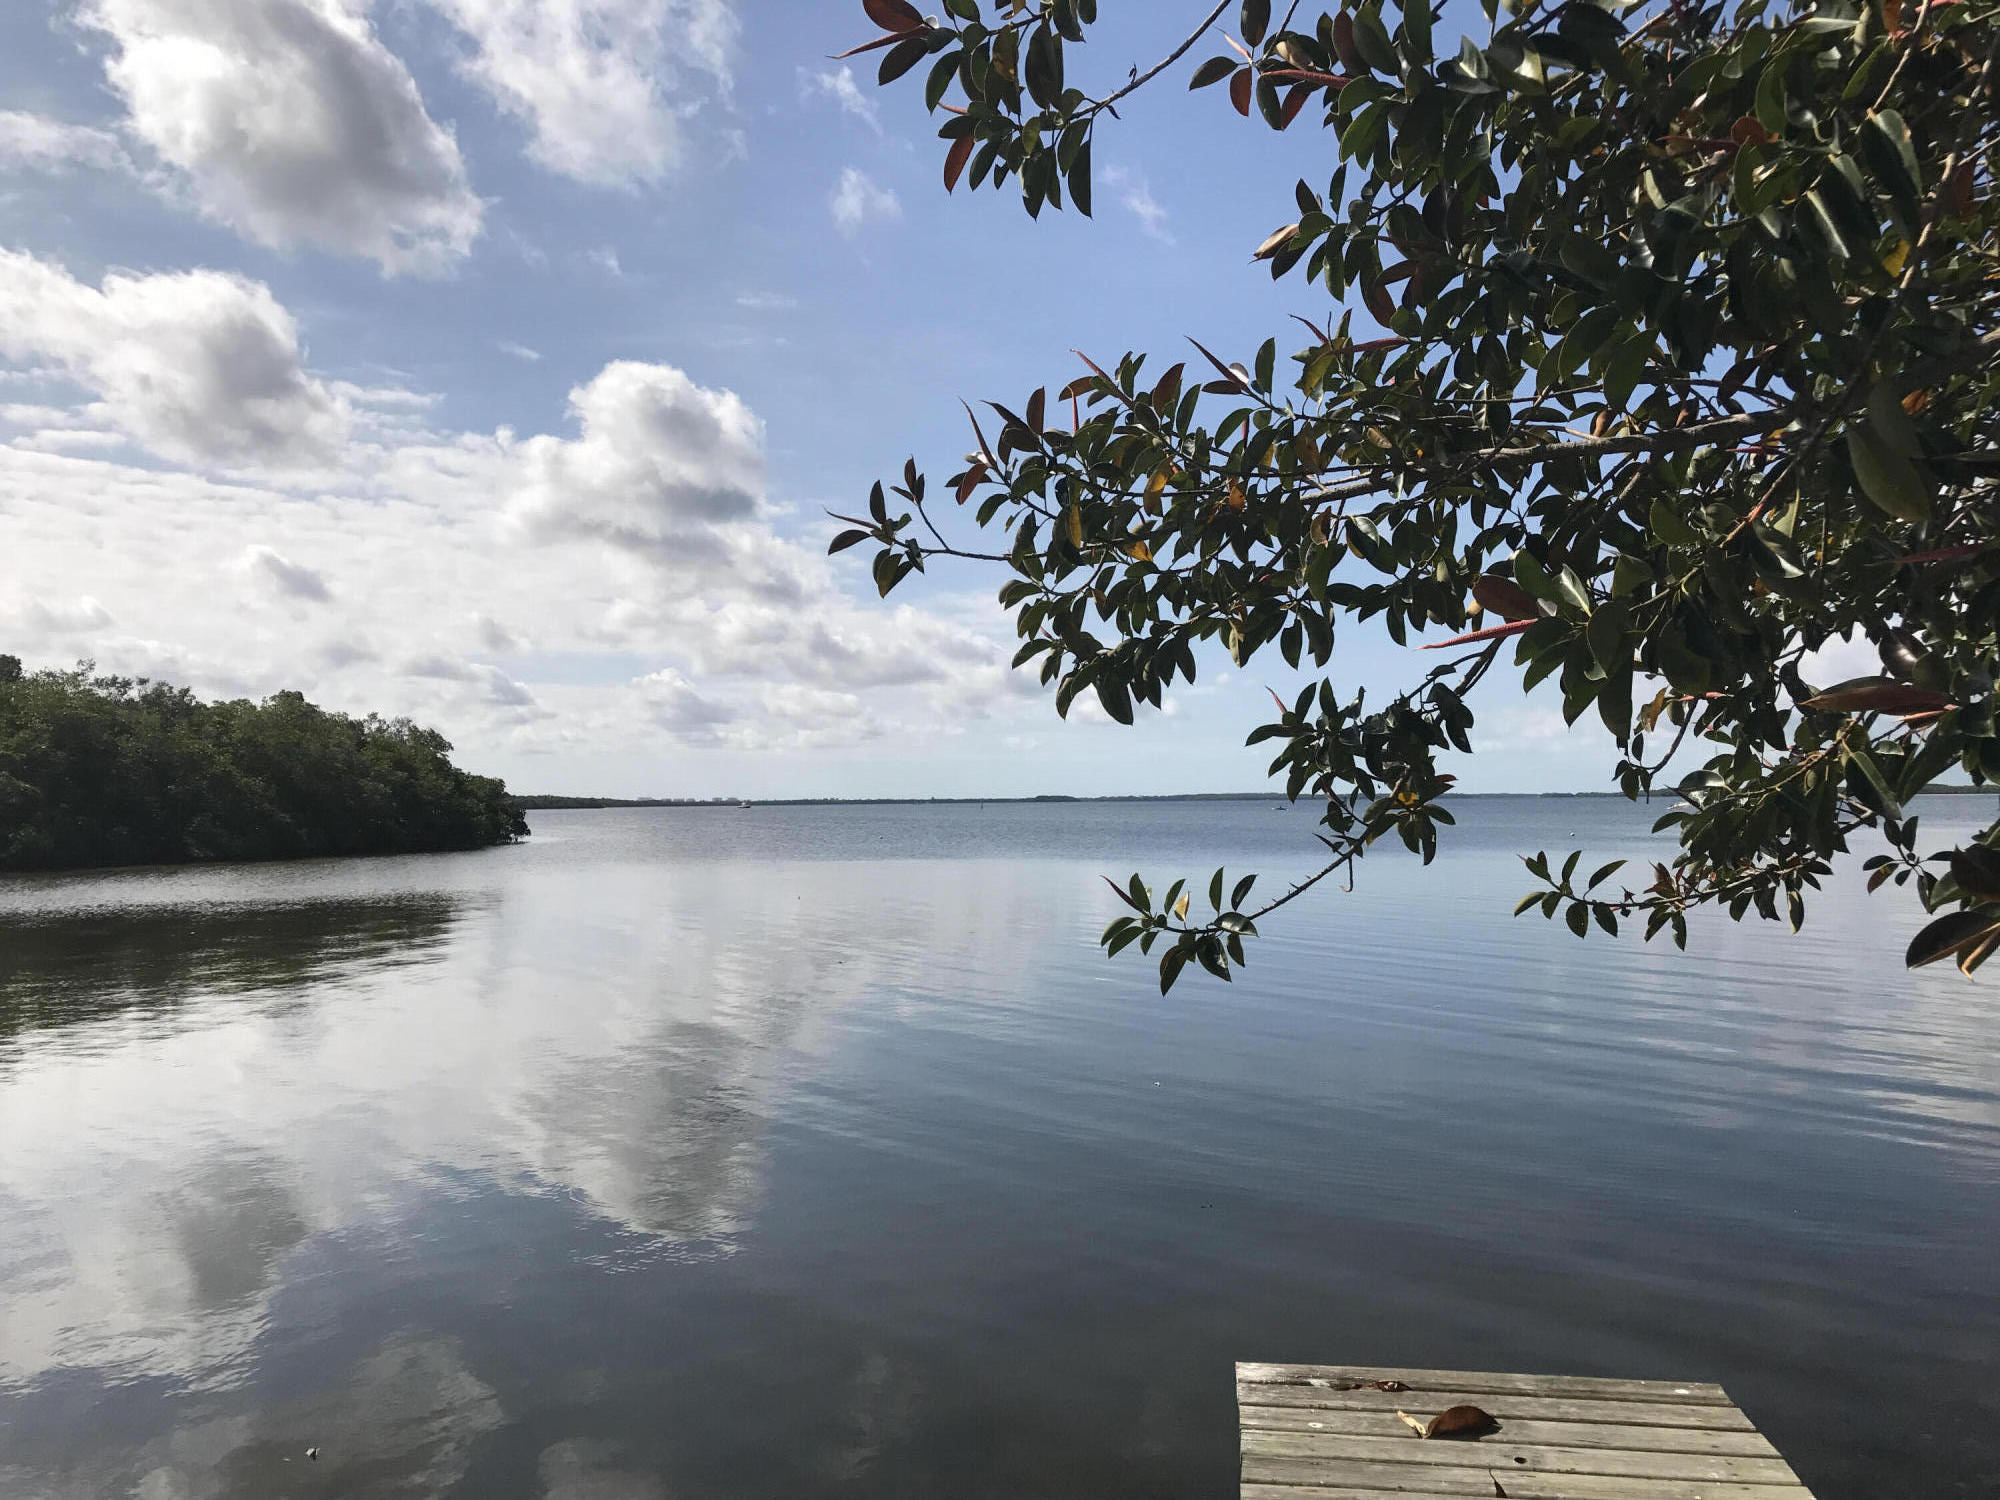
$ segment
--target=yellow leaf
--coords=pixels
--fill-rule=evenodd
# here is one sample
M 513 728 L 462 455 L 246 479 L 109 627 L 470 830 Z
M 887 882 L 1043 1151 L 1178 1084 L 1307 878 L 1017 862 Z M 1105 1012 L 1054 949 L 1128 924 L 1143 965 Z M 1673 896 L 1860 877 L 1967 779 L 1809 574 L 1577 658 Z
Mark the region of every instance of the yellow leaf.
M 1908 241 L 1899 237 L 1894 243 L 1881 257 L 1881 263 L 1886 271 L 1892 276 L 1900 274 L 1910 252 L 1910 245 Z
M 1126 548 L 1127 555 L 1137 561 L 1150 563 L 1153 559 L 1153 554 L 1148 544 L 1143 541 L 1135 541 Z
M 1175 915 L 1177 919 L 1186 920 L 1190 907 L 1190 896 L 1183 893 L 1175 908 Z
M 1228 489 L 1227 502 L 1231 509 L 1240 510 L 1245 509 L 1247 502 L 1247 497 L 1244 490 L 1238 482 L 1231 480 Z
M 1073 503 L 1067 511 L 1067 529 L 1069 542 L 1073 547 L 1081 548 L 1083 544 L 1083 532 L 1080 511 Z

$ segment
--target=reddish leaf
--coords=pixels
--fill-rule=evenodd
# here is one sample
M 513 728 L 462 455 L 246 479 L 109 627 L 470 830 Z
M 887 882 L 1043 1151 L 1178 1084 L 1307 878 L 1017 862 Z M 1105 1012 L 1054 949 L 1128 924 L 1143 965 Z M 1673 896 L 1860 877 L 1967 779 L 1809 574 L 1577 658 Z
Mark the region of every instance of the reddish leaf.
M 863 0 L 863 7 L 869 18 L 887 31 L 901 33 L 916 29 L 924 24 L 924 17 L 906 0 Z
M 1915 564 L 1964 561 L 1980 555 L 1985 549 L 1984 543 L 1941 548 L 1902 556 L 1898 561 L 1904 564 Z
M 943 180 L 948 193 L 954 190 L 956 184 L 975 148 L 975 139 L 968 135 L 956 139 L 948 152 L 944 167 Z
M 958 503 L 964 504 L 976 490 L 979 484 L 983 482 L 988 472 L 987 467 L 983 461 L 975 461 L 962 477 L 957 488 L 956 496 Z
M 840 60 L 893 45 L 905 39 L 900 33 L 891 33 L 832 55 L 830 60 Z
M 1232 387 L 1247 392 L 1251 389 L 1246 379 L 1235 369 L 1224 364 L 1204 346 L 1190 337 L 1189 341 L 1214 367 Z
M 1293 88 L 1287 96 L 1282 107 L 1278 127 L 1280 131 L 1286 130 L 1296 118 L 1313 92 L 1311 88 L 1305 85 L 1298 85 Z
M 1362 287 L 1364 302 L 1372 316 L 1385 327 L 1391 324 L 1396 310 L 1394 303 L 1385 287 L 1379 280 L 1364 277 Z
M 1913 714 L 1943 710 L 1954 706 L 1952 700 L 1944 694 L 1914 687 L 1883 676 L 1849 680 L 1805 701 L 1804 707 L 1823 711 L 1845 713 L 1884 712 L 1899 714 Z
M 1522 619 L 1464 634 L 1442 641 L 1424 645 L 1419 649 L 1434 650 L 1501 639 L 1524 633 L 1537 622 L 1532 619 Z
M 1474 599 L 1485 609 L 1508 621 L 1533 620 L 1540 617 L 1540 612 L 1533 598 L 1515 582 L 1498 574 L 1488 574 L 1477 580 L 1472 591 Z
M 1230 85 L 1230 99 L 1239 114 L 1247 118 L 1250 112 L 1254 79 L 1252 70 L 1246 67 L 1237 71 L 1232 77 Z
M 1367 76 L 1371 71 L 1360 53 L 1356 43 L 1353 22 L 1347 11 L 1343 9 L 1336 15 L 1333 25 L 1333 34 L 1335 51 L 1341 62 L 1349 71 L 1359 76 Z

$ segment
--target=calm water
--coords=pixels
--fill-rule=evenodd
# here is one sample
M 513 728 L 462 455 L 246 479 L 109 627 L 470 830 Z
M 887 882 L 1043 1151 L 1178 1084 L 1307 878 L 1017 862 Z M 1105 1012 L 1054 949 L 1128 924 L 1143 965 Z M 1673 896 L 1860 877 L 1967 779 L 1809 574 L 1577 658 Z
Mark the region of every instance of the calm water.
M 1462 835 L 1428 875 L 1396 856 L 1280 924 L 1233 988 L 1191 978 L 1163 1001 L 1145 964 L 1100 959 L 1093 938 L 1113 908 L 1098 874 L 1298 869 L 1307 819 L 1255 803 L 539 813 L 530 845 L 468 856 L 0 883 L 0 1494 L 10 1497 L 546 1496 L 558 1500 L 765 1496 L 1232 1496 L 1236 1461 L 1231 1363 L 1239 1357 L 1720 1379 L 1826 1499 L 2000 1494 L 2000 984 L 1900 968 L 1915 914 L 1847 888 L 1820 902 L 1802 938 L 1708 926 L 1689 957 L 1510 917 L 1524 849 L 1644 853 L 1648 816 L 1612 802 L 1465 802 Z M 1986 801 L 1931 806 L 1926 822 L 1968 824 L 1992 812 Z

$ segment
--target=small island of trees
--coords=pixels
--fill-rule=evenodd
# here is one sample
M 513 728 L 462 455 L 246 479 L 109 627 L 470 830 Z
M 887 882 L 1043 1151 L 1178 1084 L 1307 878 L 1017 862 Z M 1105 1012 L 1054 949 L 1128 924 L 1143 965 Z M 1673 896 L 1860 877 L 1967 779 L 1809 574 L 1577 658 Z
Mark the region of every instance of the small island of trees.
M 528 834 L 527 824 L 500 780 L 470 774 L 451 764 L 451 746 L 440 734 L 404 719 L 356 718 L 323 710 L 290 690 L 262 701 L 202 702 L 187 688 L 96 673 L 92 666 L 26 673 L 17 657 L 0 655 L 0 870 L 21 871 L 207 861 L 238 861 L 464 850 L 504 843 Z

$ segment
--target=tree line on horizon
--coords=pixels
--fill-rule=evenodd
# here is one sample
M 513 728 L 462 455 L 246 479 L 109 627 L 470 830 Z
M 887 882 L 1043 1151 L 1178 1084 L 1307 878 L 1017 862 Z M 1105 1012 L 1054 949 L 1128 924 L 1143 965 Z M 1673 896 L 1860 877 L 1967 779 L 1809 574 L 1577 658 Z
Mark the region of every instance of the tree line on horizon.
M 293 690 L 263 699 L 204 702 L 183 686 L 97 673 L 92 664 L 29 673 L 16 656 L 0 655 L 0 869 L 13 871 L 469 850 L 525 837 L 528 826 L 500 780 L 468 773 L 452 763 L 446 738 L 405 718 L 355 717 L 321 709 Z

